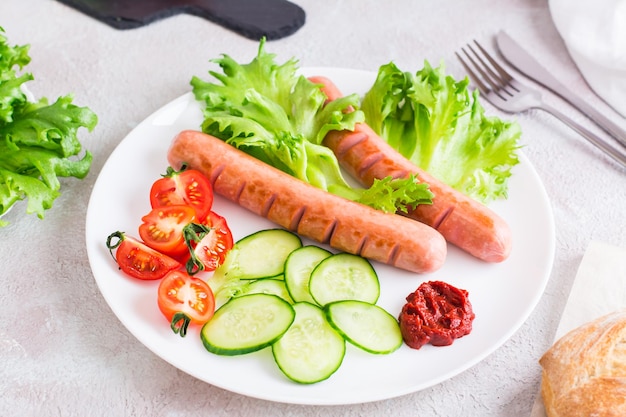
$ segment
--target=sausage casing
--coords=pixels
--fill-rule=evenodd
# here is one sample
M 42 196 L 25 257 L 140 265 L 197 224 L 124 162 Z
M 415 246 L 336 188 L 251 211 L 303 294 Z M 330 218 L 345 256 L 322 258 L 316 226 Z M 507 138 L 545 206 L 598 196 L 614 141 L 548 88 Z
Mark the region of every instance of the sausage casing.
M 198 131 L 186 130 L 178 134 L 174 139 L 168 153 L 168 161 L 173 168 L 178 169 L 184 164 L 202 172 L 208 177 L 216 193 L 256 214 L 300 235 L 331 246 L 336 249 L 417 273 L 433 272 L 443 265 L 447 252 L 446 242 L 441 234 L 429 226 L 395 214 L 385 213 L 355 202 L 334 195 L 310 185 L 256 159 L 216 138 Z

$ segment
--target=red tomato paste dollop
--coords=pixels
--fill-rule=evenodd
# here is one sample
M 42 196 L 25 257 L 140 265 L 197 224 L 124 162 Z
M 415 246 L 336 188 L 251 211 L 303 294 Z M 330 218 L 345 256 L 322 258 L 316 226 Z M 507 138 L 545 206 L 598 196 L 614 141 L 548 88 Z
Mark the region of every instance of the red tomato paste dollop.
M 419 349 L 424 345 L 429 343 L 435 346 L 446 346 L 452 344 L 454 340 L 470 333 L 472 329 L 472 323 L 475 316 L 466 290 L 460 289 L 441 281 L 423 282 L 416 291 L 407 296 L 407 302 L 400 313 L 399 321 L 403 339 L 408 346 L 415 349 Z

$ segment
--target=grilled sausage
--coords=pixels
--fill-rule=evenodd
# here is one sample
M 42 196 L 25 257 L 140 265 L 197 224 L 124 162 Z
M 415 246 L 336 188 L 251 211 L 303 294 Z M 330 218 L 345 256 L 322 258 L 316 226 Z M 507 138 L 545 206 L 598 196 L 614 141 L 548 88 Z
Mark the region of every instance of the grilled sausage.
M 501 262 L 508 258 L 512 247 L 512 236 L 508 224 L 499 216 L 489 208 L 438 180 L 412 163 L 389 145 L 366 124 L 357 124 L 355 131 L 330 131 L 324 139 L 324 145 L 328 146 L 336 155 L 342 167 L 365 186 L 370 186 L 374 180 L 391 176 L 395 178 L 404 178 L 415 173 L 419 180 L 428 184 L 434 196 L 432 205 L 420 205 L 414 210 L 407 212 L 407 216 L 433 227 L 443 235 L 447 241 L 485 262 Z M 323 85 L 322 89 L 330 101 L 341 96 L 341 91 L 327 77 L 309 77 L 314 82 Z
M 187 130 L 179 133 L 174 139 L 168 153 L 168 161 L 173 168 L 178 169 L 184 164 L 201 171 L 209 178 L 215 192 L 249 210 L 289 230 L 321 243 L 328 244 L 335 249 L 354 254 L 413 272 L 426 273 L 435 271 L 443 265 L 447 252 L 446 242 L 439 232 L 428 226 L 395 214 L 385 213 L 355 202 L 334 195 L 310 185 L 256 159 L 216 138 L 198 131 Z

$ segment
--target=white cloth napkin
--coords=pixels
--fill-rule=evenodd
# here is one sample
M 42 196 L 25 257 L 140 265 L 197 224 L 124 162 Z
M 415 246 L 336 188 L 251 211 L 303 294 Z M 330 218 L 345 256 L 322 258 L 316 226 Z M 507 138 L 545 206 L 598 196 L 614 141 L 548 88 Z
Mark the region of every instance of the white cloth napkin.
M 610 105 L 626 118 L 626 0 L 550 0 L 549 4 L 551 15 L 557 29 L 564 41 L 572 58 L 592 89 Z
M 622 248 L 596 241 L 592 241 L 586 251 L 581 262 L 559 325 L 555 337 L 555 341 L 571 330 L 598 317 L 626 307 L 626 248 Z M 530 417 L 545 417 L 545 411 L 540 393 L 538 394 Z

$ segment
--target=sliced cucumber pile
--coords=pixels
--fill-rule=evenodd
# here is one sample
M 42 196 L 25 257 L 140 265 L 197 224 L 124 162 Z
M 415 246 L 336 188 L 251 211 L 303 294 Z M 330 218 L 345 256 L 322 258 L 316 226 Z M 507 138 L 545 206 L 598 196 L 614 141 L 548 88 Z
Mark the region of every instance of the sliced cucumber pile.
M 275 362 L 286 377 L 299 383 L 310 384 L 327 379 L 339 369 L 345 354 L 347 342 L 370 353 L 387 354 L 396 350 L 403 344 L 398 320 L 376 304 L 380 294 L 380 284 L 376 272 L 367 259 L 347 253 L 333 253 L 313 245 L 303 246 L 301 239 L 294 233 L 281 229 L 269 229 L 252 234 L 238 241 L 228 255 L 225 261 L 209 280 L 219 306 L 213 318 L 202 327 L 201 340 L 208 351 L 222 355 L 238 355 L 252 352 L 271 346 Z

